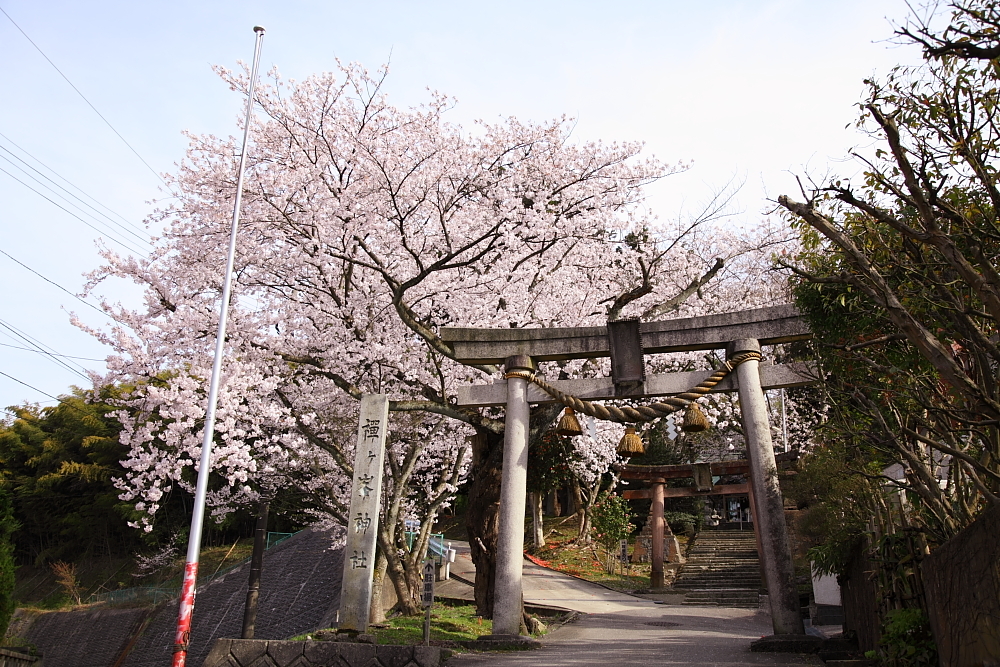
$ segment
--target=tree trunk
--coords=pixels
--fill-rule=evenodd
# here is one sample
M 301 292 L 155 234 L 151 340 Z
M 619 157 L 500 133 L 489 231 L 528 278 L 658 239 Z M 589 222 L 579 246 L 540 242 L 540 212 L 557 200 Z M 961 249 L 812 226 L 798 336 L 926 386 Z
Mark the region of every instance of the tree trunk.
M 492 618 L 497 545 L 499 534 L 499 507 L 503 457 L 504 434 L 477 427 L 477 433 L 472 439 L 472 462 L 469 475 L 469 499 L 467 515 L 467 528 L 472 559 L 476 567 L 475 596 L 477 614 L 485 618 Z M 529 434 L 529 447 L 540 438 L 562 410 L 561 405 L 548 405 L 533 408 L 530 415 Z
M 387 558 L 381 548 L 376 549 L 376 562 L 373 575 L 372 593 L 369 616 L 369 624 L 382 623 L 386 620 L 385 611 L 385 606 L 383 600 L 383 594 L 388 564 Z
M 387 553 L 397 553 L 401 545 L 397 544 L 397 539 L 401 539 L 402 535 L 397 531 L 398 521 L 392 521 L 391 531 L 389 525 L 394 513 L 390 512 L 385 524 L 380 524 L 378 538 L 378 551 L 385 557 L 386 567 L 385 572 L 395 591 L 397 598 L 396 608 L 403 616 L 413 616 L 422 613 L 418 598 L 422 587 L 419 570 L 419 560 L 415 569 L 409 562 L 410 556 L 388 558 Z M 416 582 L 411 571 L 417 569 Z M 414 548 L 419 550 L 422 546 L 415 543 Z M 381 561 L 376 561 L 377 566 L 381 565 Z
M 545 541 L 543 517 L 543 494 L 540 492 L 530 492 L 530 504 L 532 513 L 533 525 L 533 545 L 536 550 L 539 549 L 545 545 Z
M 420 614 L 422 611 L 417 599 L 421 584 L 418 579 L 415 585 L 412 577 L 400 559 L 386 559 L 387 565 L 387 573 L 397 595 L 397 602 L 396 607 L 403 616 L 414 616 Z
M 477 614 L 484 618 L 492 618 L 497 544 L 498 539 L 500 484 L 502 469 L 503 435 L 482 429 L 478 429 L 472 440 L 473 459 L 470 471 L 469 498 L 467 516 L 467 529 L 472 560 L 476 568 L 476 575 L 474 591 Z
M 581 485 L 578 479 L 574 478 L 572 484 L 572 490 L 576 507 L 576 512 L 578 516 L 578 535 L 576 540 L 578 544 L 590 544 L 591 540 L 590 529 L 589 503 L 585 502 L 584 495 Z

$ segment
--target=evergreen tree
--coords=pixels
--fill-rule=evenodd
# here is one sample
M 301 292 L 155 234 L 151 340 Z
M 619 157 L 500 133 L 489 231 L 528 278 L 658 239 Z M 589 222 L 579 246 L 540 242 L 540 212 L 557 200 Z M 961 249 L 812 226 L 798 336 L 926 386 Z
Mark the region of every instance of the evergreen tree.
M 14 609 L 13 594 L 15 583 L 12 535 L 17 526 L 13 513 L 13 506 L 10 496 L 4 488 L 0 485 L 0 637 L 4 636 Z

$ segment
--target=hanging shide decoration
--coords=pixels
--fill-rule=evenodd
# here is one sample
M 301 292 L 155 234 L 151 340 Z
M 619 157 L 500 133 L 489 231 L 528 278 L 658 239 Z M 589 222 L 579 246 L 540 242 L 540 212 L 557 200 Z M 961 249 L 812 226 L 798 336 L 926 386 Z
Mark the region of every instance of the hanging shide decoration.
M 562 436 L 578 436 L 584 433 L 573 409 L 567 407 L 559 421 L 556 430 L 556 434 Z
M 706 431 L 709 427 L 709 423 L 706 417 L 699 407 L 695 402 L 690 402 L 686 408 L 682 424 L 682 431 L 690 433 Z
M 634 427 L 628 426 L 625 433 L 618 446 L 617 451 L 618 455 L 628 457 L 637 455 L 641 455 L 645 453 L 645 446 L 641 437 L 637 434 Z

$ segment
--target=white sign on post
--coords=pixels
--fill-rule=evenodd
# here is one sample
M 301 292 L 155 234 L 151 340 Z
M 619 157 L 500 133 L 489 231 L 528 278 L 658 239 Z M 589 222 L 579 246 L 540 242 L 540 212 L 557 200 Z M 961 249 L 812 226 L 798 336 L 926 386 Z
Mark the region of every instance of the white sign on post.
M 435 573 L 435 564 L 433 560 L 425 560 L 423 566 L 423 583 L 422 606 L 426 608 L 432 606 L 434 601 Z
M 424 644 L 429 646 L 430 638 L 430 630 L 431 610 L 434 601 L 435 571 L 435 563 L 433 559 L 428 559 L 423 562 L 423 579 L 422 604 L 425 609 L 425 615 L 423 629 L 423 636 Z
M 363 633 L 367 630 L 369 618 L 382 478 L 384 462 L 384 448 L 388 422 L 388 397 L 380 394 L 365 394 L 361 401 L 350 509 L 347 531 L 338 629 Z

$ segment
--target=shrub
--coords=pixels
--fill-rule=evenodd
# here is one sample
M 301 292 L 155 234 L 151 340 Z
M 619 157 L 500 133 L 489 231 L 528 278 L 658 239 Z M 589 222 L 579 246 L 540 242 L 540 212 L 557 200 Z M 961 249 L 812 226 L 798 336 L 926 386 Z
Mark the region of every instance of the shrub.
M 614 494 L 603 493 L 592 509 L 592 530 L 594 539 L 605 548 L 607 559 L 604 565 L 609 573 L 613 572 L 619 545 L 622 539 L 627 539 L 634 527 L 630 520 L 631 516 L 627 502 L 621 497 Z

